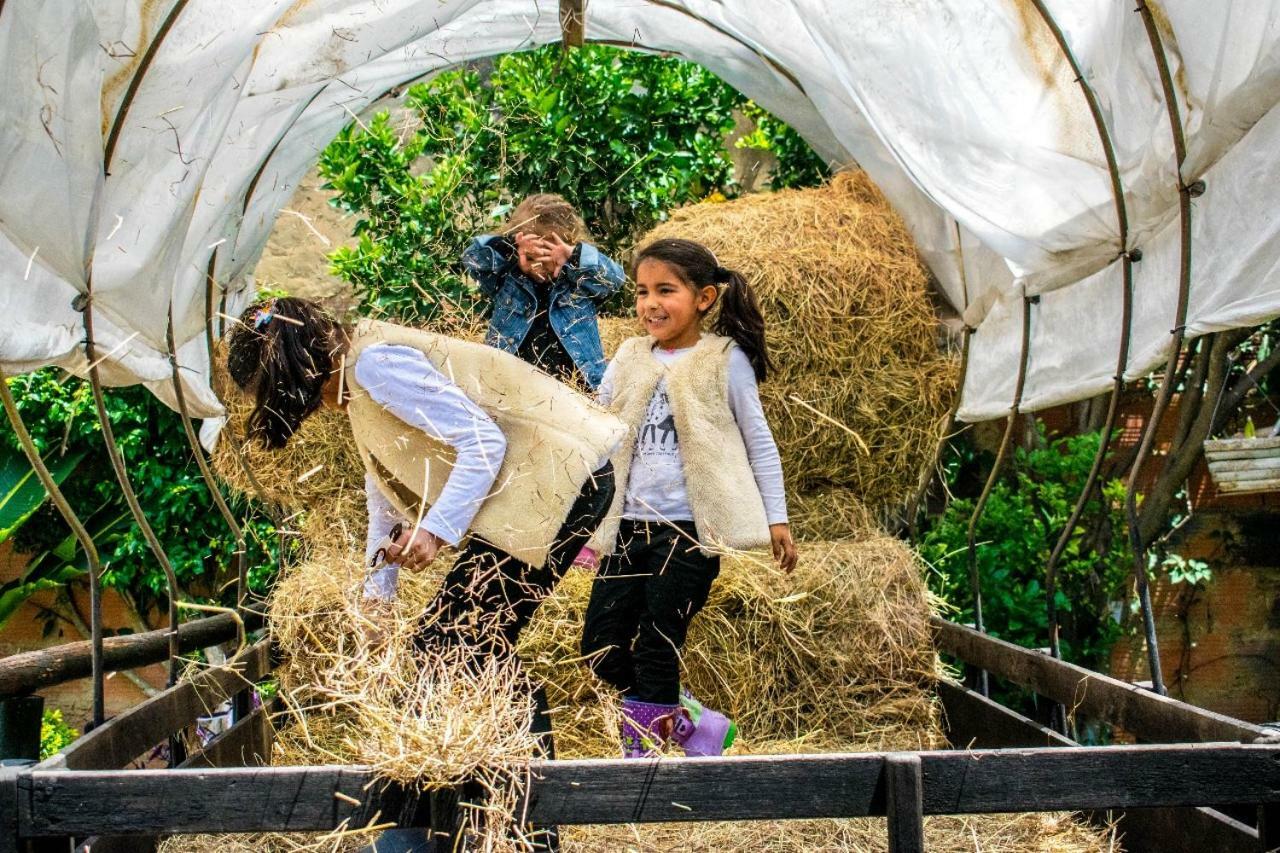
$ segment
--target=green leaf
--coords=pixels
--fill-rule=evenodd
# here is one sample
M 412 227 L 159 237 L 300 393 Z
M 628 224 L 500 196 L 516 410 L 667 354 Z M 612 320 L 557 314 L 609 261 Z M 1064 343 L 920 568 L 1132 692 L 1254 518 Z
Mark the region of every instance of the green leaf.
M 56 589 L 62 586 L 60 582 L 50 579 L 41 579 L 36 581 L 21 584 L 0 594 L 0 630 L 4 627 L 7 622 L 28 598 L 37 592 L 48 589 Z
M 0 542 L 6 541 L 39 507 L 47 497 L 46 491 L 23 454 L 16 451 L 9 451 L 0 462 Z M 46 463 L 54 482 L 60 485 L 86 455 L 82 452 L 58 457 L 52 464 Z

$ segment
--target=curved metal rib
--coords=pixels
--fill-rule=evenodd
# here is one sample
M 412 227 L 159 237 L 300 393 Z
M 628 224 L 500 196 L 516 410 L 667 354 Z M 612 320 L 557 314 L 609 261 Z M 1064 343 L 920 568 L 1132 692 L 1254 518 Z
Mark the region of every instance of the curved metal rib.
M 166 341 L 172 371 L 175 396 L 184 431 L 200 471 L 215 505 L 231 530 L 236 541 L 236 548 L 233 558 L 237 579 L 237 607 L 243 608 L 245 597 L 245 540 L 243 532 L 226 502 L 210 469 L 189 414 L 180 375 L 176 349 L 172 308 L 171 303 L 168 318 Z
M 982 612 L 981 583 L 978 571 L 976 552 L 976 529 L 1008 452 L 1022 399 L 1025 383 L 1029 353 L 1030 319 L 1033 297 L 1023 296 L 1023 318 L 1020 362 L 1011 409 L 996 457 L 982 492 L 975 506 L 968 525 L 967 552 L 970 582 L 974 605 L 975 628 L 980 632 L 986 633 Z M 979 689 L 983 696 L 989 695 L 988 673 L 984 670 L 979 672 Z
M 1096 484 L 1107 454 L 1118 415 L 1130 345 L 1133 288 L 1132 269 L 1133 260 L 1128 247 L 1129 228 L 1125 198 L 1113 141 L 1095 92 L 1086 77 L 1064 34 L 1042 0 L 1032 0 L 1066 58 L 1088 104 L 1105 156 L 1111 183 L 1121 250 L 1122 268 L 1122 313 L 1119 350 L 1111 395 L 1098 449 L 1078 498 L 1049 558 L 1046 569 L 1047 614 L 1049 625 L 1049 644 L 1051 656 L 1061 658 L 1058 616 L 1056 601 L 1058 566 Z
M 129 480 L 123 457 L 115 438 L 106 409 L 105 398 L 99 372 L 93 330 L 92 279 L 88 283 L 89 298 L 84 307 L 85 350 L 89 365 L 88 369 L 90 382 L 108 456 L 128 507 L 153 554 L 164 572 L 169 589 L 168 611 L 170 656 L 167 685 L 172 686 L 177 680 L 179 663 L 178 610 L 178 585 L 175 573 L 169 560 L 144 513 Z
M 1147 572 L 1147 544 L 1141 535 L 1137 506 L 1137 487 L 1143 463 L 1152 450 L 1157 430 L 1172 397 L 1175 373 L 1184 342 L 1191 269 L 1191 191 L 1181 172 L 1186 156 L 1185 139 L 1171 73 L 1158 29 L 1150 9 L 1141 1 L 1136 10 L 1141 14 L 1159 73 L 1174 144 L 1179 187 L 1180 241 L 1180 265 L 1178 297 L 1170 345 L 1170 353 L 1161 387 L 1150 417 L 1145 427 L 1136 457 L 1128 477 L 1125 507 L 1129 538 L 1134 560 L 1134 576 L 1142 612 L 1153 689 L 1160 694 L 1167 695 L 1161 667 Z
M 0 399 L 25 455 L 50 498 L 86 553 L 89 574 L 91 602 L 91 671 L 93 686 L 93 722 L 96 727 L 104 721 L 104 672 L 100 582 L 100 559 L 92 538 L 49 473 L 32 439 L 9 388 L 7 375 L 0 371 Z

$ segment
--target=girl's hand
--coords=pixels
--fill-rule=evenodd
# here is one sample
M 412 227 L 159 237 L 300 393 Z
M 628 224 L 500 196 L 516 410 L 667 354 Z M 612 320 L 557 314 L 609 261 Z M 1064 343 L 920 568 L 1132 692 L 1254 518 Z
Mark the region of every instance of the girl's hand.
M 519 269 L 528 277 L 538 282 L 545 282 L 551 279 L 548 274 L 550 268 L 546 258 L 549 253 L 549 248 L 544 240 L 536 235 L 517 232 L 515 239 Z
M 770 531 L 773 556 L 785 573 L 789 574 L 793 572 L 798 560 L 798 553 L 787 523 L 770 525 Z
M 419 572 L 427 567 L 433 562 L 444 543 L 440 538 L 420 528 L 416 530 L 405 529 L 387 550 L 387 561 L 394 563 L 411 572 Z
M 556 279 L 573 254 L 575 247 L 565 241 L 557 234 L 553 234 L 550 238 L 544 239 L 543 243 L 546 253 L 544 263 L 544 268 L 548 269 L 552 280 Z

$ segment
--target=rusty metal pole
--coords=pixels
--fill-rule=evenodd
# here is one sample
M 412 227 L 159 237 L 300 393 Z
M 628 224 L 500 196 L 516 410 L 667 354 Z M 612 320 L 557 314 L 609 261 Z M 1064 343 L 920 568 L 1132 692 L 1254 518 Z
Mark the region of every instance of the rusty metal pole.
M 1153 449 L 1156 433 L 1173 394 L 1174 377 L 1184 340 L 1191 272 L 1191 200 L 1193 189 L 1181 174 L 1186 157 L 1185 138 L 1172 77 L 1157 25 L 1146 3 L 1140 2 L 1135 10 L 1141 15 L 1159 74 L 1174 144 L 1179 191 L 1180 257 L 1178 295 L 1169 347 L 1170 351 L 1162 384 L 1140 442 L 1138 452 L 1128 477 L 1125 507 L 1134 562 L 1134 576 L 1142 613 L 1153 690 L 1162 695 L 1167 694 L 1162 673 L 1147 571 L 1147 543 L 1141 533 L 1137 504 L 1137 490 L 1143 463 Z
M 1106 122 L 1097 96 L 1059 26 L 1044 4 L 1043 0 L 1032 0 L 1067 60 L 1088 104 L 1106 160 L 1112 189 L 1122 264 L 1122 310 L 1119 348 L 1111 395 L 1098 449 L 1079 496 L 1049 558 L 1046 568 L 1047 615 L 1049 624 L 1049 646 L 1052 657 L 1061 658 L 1060 636 L 1056 601 L 1058 565 L 1074 534 L 1075 528 L 1095 487 L 1107 454 L 1118 415 L 1130 349 L 1133 290 L 1133 264 L 1140 256 L 1128 248 L 1129 229 L 1126 203 L 1112 136 Z M 1066 731 L 1065 709 L 1059 704 L 1056 715 L 1059 731 Z
M 218 484 L 209 466 L 190 417 L 181 380 L 177 357 L 172 309 L 171 304 L 168 319 L 166 340 L 172 372 L 176 400 L 185 434 L 200 471 L 216 507 L 233 533 L 236 543 L 233 560 L 237 575 L 237 607 L 243 609 L 245 592 L 243 575 L 245 547 L 244 534 L 219 489 Z M 210 353 L 210 363 L 212 366 L 212 353 Z
M 107 411 L 100 375 L 93 328 L 92 283 L 90 280 L 88 297 L 85 301 L 83 312 L 85 335 L 85 349 L 90 383 L 107 453 L 125 501 L 149 548 L 161 567 L 169 588 L 169 638 L 171 653 L 168 676 L 168 686 L 177 682 L 179 662 L 178 639 L 178 585 L 175 572 L 163 548 L 142 509 L 128 476 L 123 455 L 116 441 Z
M 969 521 L 967 540 L 967 553 L 970 584 L 974 607 L 975 629 L 985 634 L 985 627 L 982 610 L 981 582 L 977 565 L 976 546 L 976 533 L 978 524 L 999 475 L 1009 448 L 1024 390 L 1029 353 L 1030 322 L 1031 306 L 1039 299 L 1023 296 L 1023 317 L 1020 360 L 1012 404 L 994 463 Z M 988 674 L 984 669 L 978 672 L 978 687 L 983 696 L 989 696 Z

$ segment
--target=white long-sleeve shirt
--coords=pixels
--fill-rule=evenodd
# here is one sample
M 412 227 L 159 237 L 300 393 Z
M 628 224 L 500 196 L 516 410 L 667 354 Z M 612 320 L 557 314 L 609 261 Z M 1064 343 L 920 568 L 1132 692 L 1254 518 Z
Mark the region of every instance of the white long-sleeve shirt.
M 622 513 L 624 518 L 650 521 L 673 520 L 693 520 L 677 436 L 663 379 L 659 383 L 650 401 L 633 456 Z M 728 403 L 743 439 L 754 478 L 764 503 L 767 521 L 771 525 L 788 521 L 782 467 L 777 447 L 763 411 L 753 367 L 743 350 L 736 348 L 730 354 L 728 370 Z M 616 363 L 610 362 L 597 393 L 598 400 L 605 405 L 612 403 Z M 693 347 L 669 351 L 655 346 L 652 356 L 665 365 L 673 364 L 691 352 Z
M 441 493 L 419 523 L 420 528 L 455 546 L 460 542 L 491 490 L 505 456 L 507 440 L 495 422 L 415 348 L 400 345 L 376 344 L 363 349 L 355 364 L 355 377 L 369 397 L 400 419 L 452 447 L 456 453 L 454 465 Z M 366 557 L 372 559 L 378 543 L 398 521 L 412 526 L 416 519 L 402 517 L 376 486 L 372 477 L 366 475 L 366 491 L 369 522 Z M 393 566 L 372 573 L 364 591 L 371 597 L 386 598 L 394 596 L 397 574 Z

